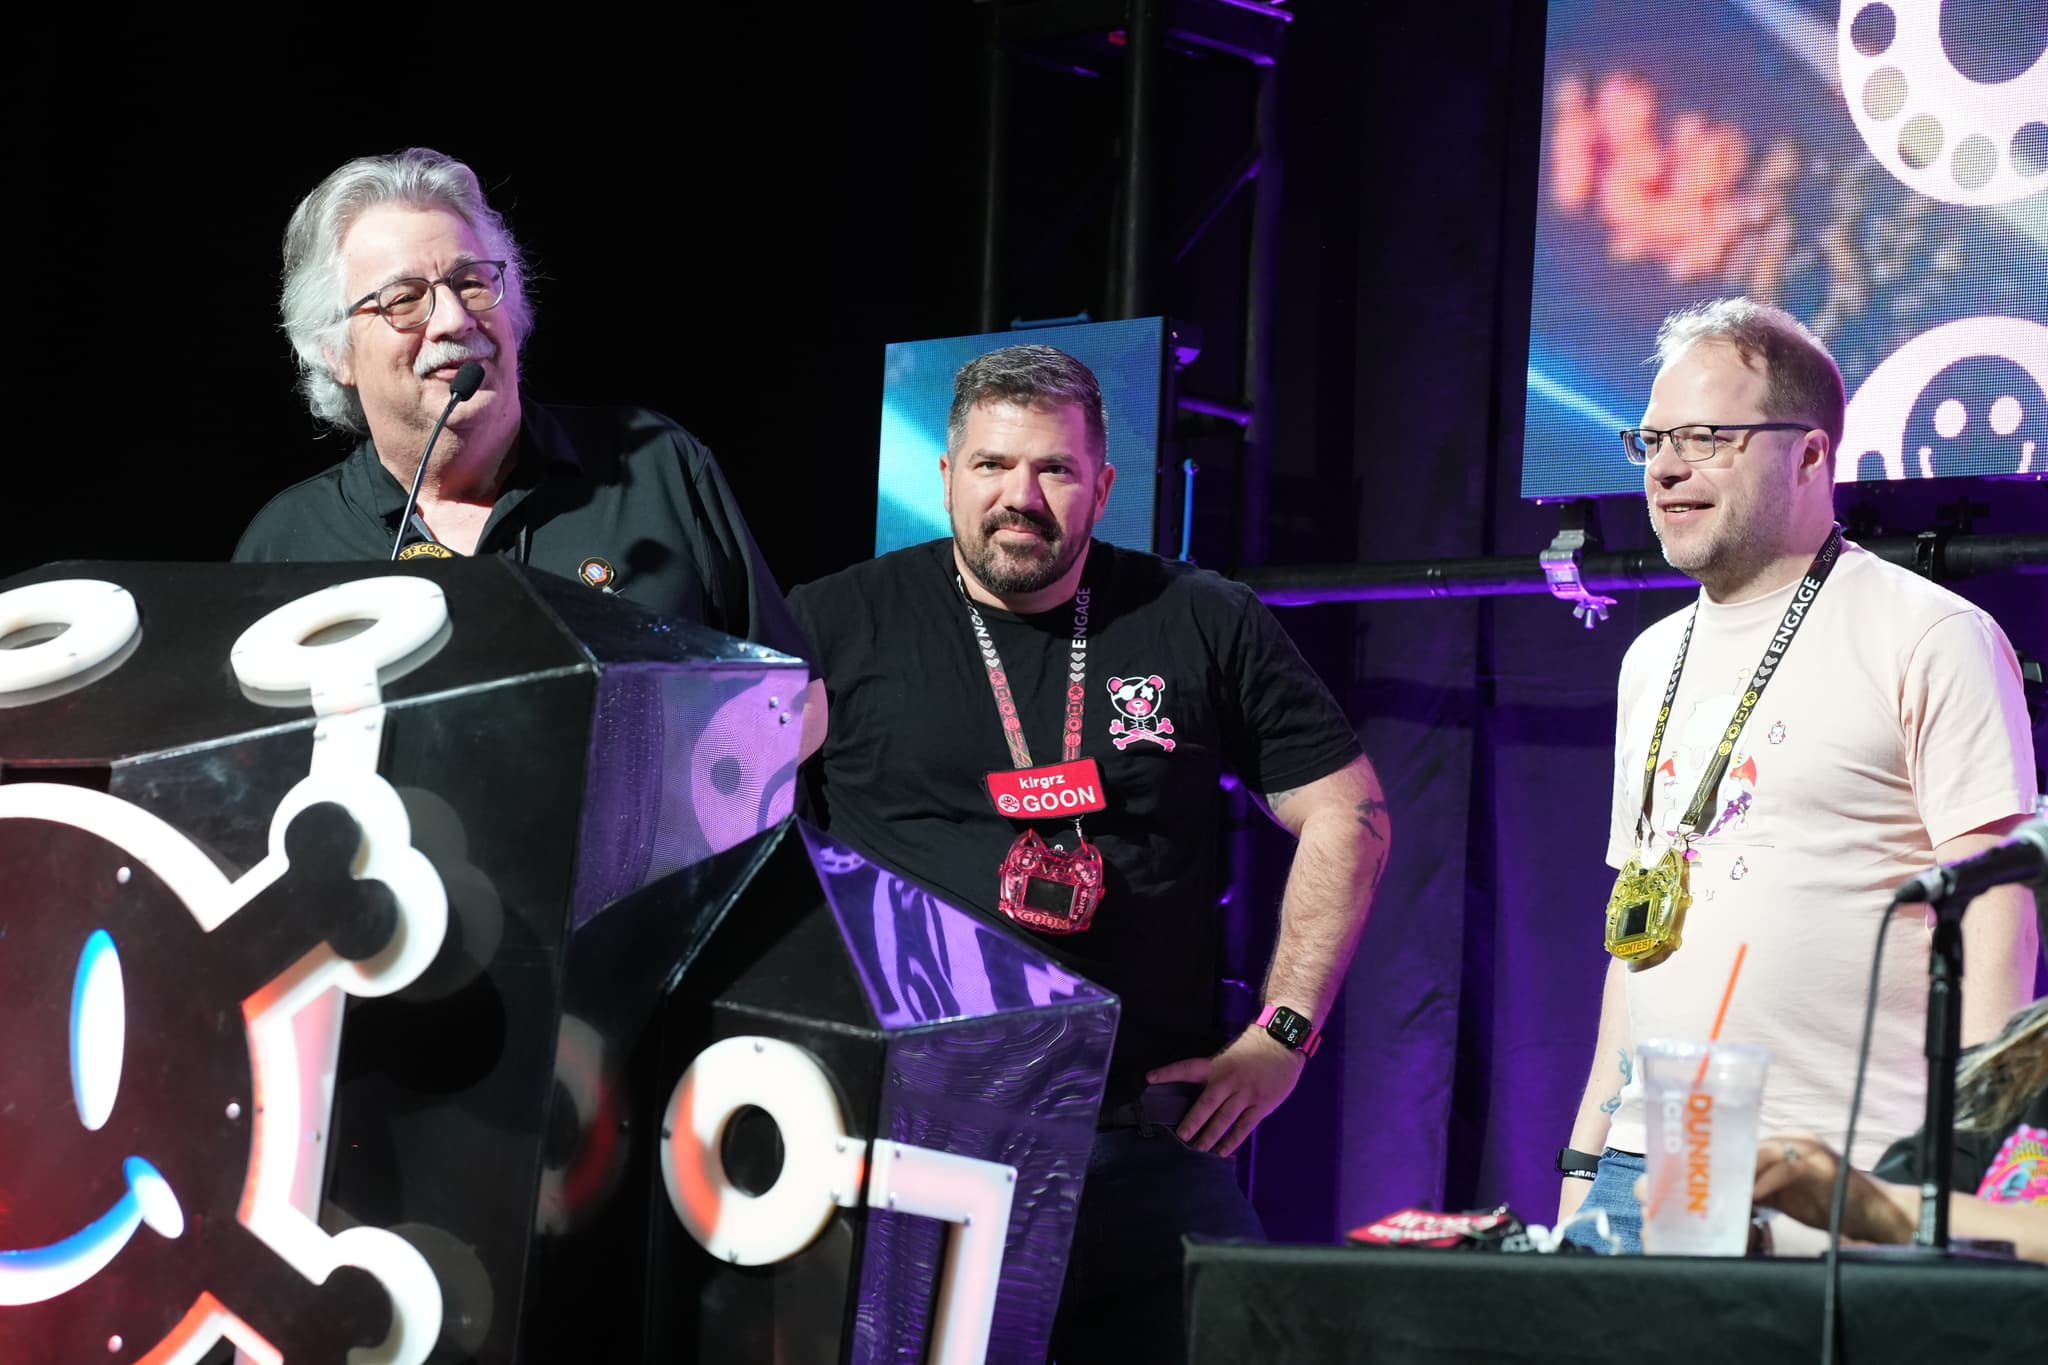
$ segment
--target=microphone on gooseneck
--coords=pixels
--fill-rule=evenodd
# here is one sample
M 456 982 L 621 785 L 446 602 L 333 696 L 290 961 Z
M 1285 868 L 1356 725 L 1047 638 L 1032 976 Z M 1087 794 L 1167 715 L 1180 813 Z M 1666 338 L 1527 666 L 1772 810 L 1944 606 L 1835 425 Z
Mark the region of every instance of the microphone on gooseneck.
M 483 381 L 484 369 L 480 362 L 469 360 L 461 365 L 450 383 L 450 396 L 426 443 L 410 489 L 390 558 L 395 563 L 405 539 L 407 523 L 411 520 L 430 455 L 446 422 L 457 405 L 474 396 Z
M 1894 896 L 1894 904 L 1938 903 L 1964 904 L 1997 885 L 2038 883 L 2048 879 L 2048 820 L 2038 818 L 2022 822 L 2006 840 L 1976 855 L 1930 869 L 1900 886 Z

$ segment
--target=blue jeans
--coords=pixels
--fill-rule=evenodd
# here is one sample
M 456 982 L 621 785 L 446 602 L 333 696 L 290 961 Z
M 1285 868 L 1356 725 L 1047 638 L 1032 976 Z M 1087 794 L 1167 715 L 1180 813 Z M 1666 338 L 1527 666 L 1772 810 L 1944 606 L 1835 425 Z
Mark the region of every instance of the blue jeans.
M 1182 1299 L 1183 1234 L 1264 1241 L 1263 1224 L 1238 1187 L 1234 1161 L 1190 1149 L 1162 1122 L 1099 1131 L 1094 1141 L 1053 1335 L 1051 1359 L 1059 1365 L 1147 1365 L 1185 1361 L 1186 1341 Z
M 1643 1155 L 1608 1148 L 1603 1151 L 1592 1185 L 1580 1207 L 1580 1214 L 1599 1208 L 1607 1213 L 1612 1240 L 1610 1244 L 1599 1239 L 1594 1228 L 1587 1222 L 1574 1226 L 1566 1236 L 1566 1240 L 1594 1250 L 1626 1255 L 1641 1255 L 1642 1210 L 1634 1192 L 1635 1181 L 1645 1172 Z

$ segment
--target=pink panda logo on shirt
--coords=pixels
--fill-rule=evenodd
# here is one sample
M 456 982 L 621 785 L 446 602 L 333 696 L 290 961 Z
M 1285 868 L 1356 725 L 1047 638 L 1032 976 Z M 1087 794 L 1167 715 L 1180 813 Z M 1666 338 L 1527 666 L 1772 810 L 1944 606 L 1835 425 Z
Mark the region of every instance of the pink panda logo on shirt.
M 1140 678 L 1109 678 L 1107 687 L 1118 715 L 1109 726 L 1115 748 L 1121 751 L 1142 740 L 1157 744 L 1169 753 L 1177 746 L 1170 737 L 1174 731 L 1173 722 L 1160 710 L 1160 699 L 1165 689 L 1164 679 L 1155 674 Z

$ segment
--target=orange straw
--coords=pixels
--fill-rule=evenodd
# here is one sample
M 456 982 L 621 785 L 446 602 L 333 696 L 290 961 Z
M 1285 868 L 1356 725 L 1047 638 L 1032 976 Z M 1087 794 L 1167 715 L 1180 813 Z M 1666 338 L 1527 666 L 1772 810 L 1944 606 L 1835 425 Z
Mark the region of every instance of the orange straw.
M 1710 1043 L 1718 1040 L 1746 952 L 1747 946 L 1745 942 L 1739 944 L 1727 983 L 1708 1036 Z M 1708 1059 L 1704 1054 L 1693 1085 L 1697 1086 L 1703 1082 Z
M 1739 945 L 1724 992 L 1708 1035 L 1708 1043 L 1717 1042 L 1748 946 L 1745 941 Z M 1670 1185 L 1672 1167 L 1667 1165 L 1665 1178 L 1652 1193 L 1652 1198 L 1646 1209 L 1645 1220 L 1653 1218 Z M 1711 1053 L 1703 1053 L 1693 1084 L 1696 1089 L 1703 1083 Z

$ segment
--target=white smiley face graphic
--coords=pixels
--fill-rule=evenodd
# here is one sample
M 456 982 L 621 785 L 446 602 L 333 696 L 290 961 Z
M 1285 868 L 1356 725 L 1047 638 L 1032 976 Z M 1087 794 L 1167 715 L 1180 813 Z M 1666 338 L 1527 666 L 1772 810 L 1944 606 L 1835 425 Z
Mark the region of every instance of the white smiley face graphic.
M 168 1240 L 183 1235 L 184 1213 L 171 1186 L 146 1158 L 132 1154 L 122 1163 L 128 1189 L 104 1214 L 58 1242 L 35 1248 L 0 1251 L 0 1307 L 44 1302 L 87 1282 L 114 1259 L 143 1225 Z M 86 938 L 75 973 L 70 1023 L 70 1067 L 76 1111 L 85 1130 L 97 1131 L 105 1125 L 117 1102 L 125 1047 L 126 1001 L 119 955 L 111 935 L 98 928 Z
M 1839 483 L 1866 477 L 1893 479 L 1935 475 L 1919 450 L 1907 451 L 1908 426 L 1923 393 L 1947 368 L 1981 356 L 2008 361 L 2034 383 L 2036 393 L 2000 395 L 1986 407 L 1982 418 L 1997 435 L 2022 438 L 2021 422 L 2029 405 L 2039 410 L 2038 394 L 2048 396 L 2048 327 L 2024 318 L 1982 316 L 1948 322 L 1912 338 L 1878 365 L 1849 400 L 1836 478 Z M 2016 438 L 2017 468 L 2004 471 L 2026 473 L 2038 468 L 2045 453 Z M 1940 435 L 1951 436 L 1968 416 L 1938 407 L 1933 417 Z M 1867 459 L 1881 463 L 1882 473 L 1862 470 Z

